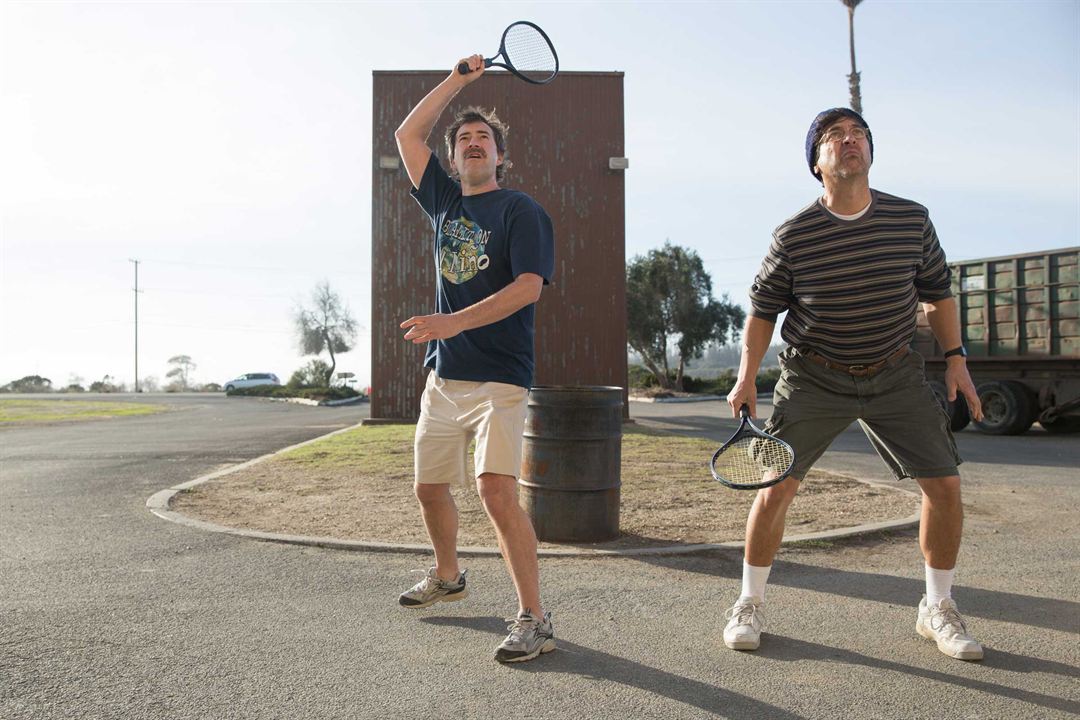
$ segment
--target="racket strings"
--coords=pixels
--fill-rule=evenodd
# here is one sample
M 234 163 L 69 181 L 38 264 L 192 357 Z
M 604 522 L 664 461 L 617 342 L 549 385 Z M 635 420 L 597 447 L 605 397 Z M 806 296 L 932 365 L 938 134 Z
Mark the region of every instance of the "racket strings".
M 740 438 L 723 449 L 716 457 L 713 463 L 715 473 L 730 483 L 740 485 L 750 485 L 762 483 L 785 473 L 794 462 L 794 454 L 790 447 L 779 441 L 758 437 L 748 436 Z
M 539 75 L 552 75 L 556 72 L 557 64 L 555 54 L 547 40 L 536 29 L 526 25 L 516 25 L 508 30 L 504 43 L 504 50 L 508 63 L 520 72 Z

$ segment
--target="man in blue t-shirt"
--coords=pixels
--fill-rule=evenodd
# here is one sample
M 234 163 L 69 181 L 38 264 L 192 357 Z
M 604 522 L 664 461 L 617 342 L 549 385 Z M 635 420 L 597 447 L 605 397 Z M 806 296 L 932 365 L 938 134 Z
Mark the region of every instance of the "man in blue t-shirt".
M 425 366 L 431 368 L 422 398 L 415 440 L 415 491 L 435 554 L 435 564 L 423 580 L 400 596 L 400 605 L 414 609 L 467 597 L 465 572 L 459 569 L 456 547 L 458 518 L 449 483 L 465 481 L 467 447 L 474 438 L 477 490 L 495 529 L 519 599 L 518 613 L 508 636 L 495 651 L 496 661 L 521 662 L 555 649 L 552 623 L 540 604 L 536 537 L 530 520 L 517 502 L 517 485 L 528 390 L 534 377 L 534 306 L 554 270 L 553 226 L 546 212 L 528 194 L 499 187 L 510 164 L 506 157 L 506 128 L 493 113 L 473 106 L 460 112 L 445 133 L 449 174 L 426 143 L 438 118 L 461 89 L 484 74 L 483 57 L 475 55 L 462 61 L 470 72 L 454 70 L 413 109 L 394 135 L 413 187 L 412 194 L 432 222 L 434 232 L 433 261 L 438 272 L 435 313 L 411 317 L 400 324 L 408 341 L 427 344 Z

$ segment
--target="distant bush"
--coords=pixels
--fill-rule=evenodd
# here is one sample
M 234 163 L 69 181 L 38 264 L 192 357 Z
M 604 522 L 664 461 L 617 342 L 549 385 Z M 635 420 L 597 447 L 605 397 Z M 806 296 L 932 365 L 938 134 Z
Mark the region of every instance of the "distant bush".
M 211 382 L 203 385 L 199 389 L 200 392 L 222 392 L 222 387 L 220 384 Z
M 0 392 L 7 393 L 32 393 L 53 392 L 52 380 L 38 375 L 31 375 L 20 378 L 0 387 Z
M 102 380 L 91 383 L 89 389 L 91 392 L 108 393 L 116 393 L 125 391 L 125 386 L 121 383 L 116 383 L 111 375 L 105 375 Z
M 685 392 L 705 394 L 727 395 L 734 386 L 737 380 L 737 372 L 732 369 L 725 369 L 715 378 L 699 378 L 684 374 L 683 387 Z M 648 389 L 660 386 L 654 375 L 641 365 L 629 365 L 628 370 L 628 381 L 630 388 L 639 389 Z M 756 386 L 759 393 L 773 392 L 780 375 L 780 367 L 773 367 L 760 371 L 756 379 Z M 670 378 L 674 381 L 676 373 L 670 372 Z
M 654 375 L 648 369 L 641 365 L 637 364 L 630 364 L 628 367 L 628 383 L 630 388 L 644 389 L 652 387 L 656 387 L 658 383 Z
M 247 388 L 235 389 L 227 392 L 227 396 L 250 397 L 304 398 L 318 401 L 346 399 L 362 396 L 355 389 L 346 387 L 295 387 L 276 385 L 260 385 Z
M 291 388 L 320 387 L 325 388 L 329 386 L 331 371 L 330 365 L 320 359 L 316 358 L 294 372 L 286 385 Z

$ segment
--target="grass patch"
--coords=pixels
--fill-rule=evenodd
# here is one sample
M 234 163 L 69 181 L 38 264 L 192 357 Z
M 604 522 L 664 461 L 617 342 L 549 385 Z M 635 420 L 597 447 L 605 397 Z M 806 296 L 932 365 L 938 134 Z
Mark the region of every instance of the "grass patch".
M 173 509 L 227 526 L 301 535 L 426 544 L 428 539 L 412 489 L 414 425 L 365 425 L 323 439 L 195 487 L 173 498 Z M 620 528 L 623 536 L 604 547 L 628 547 L 737 540 L 743 537 L 747 513 L 756 493 L 730 490 L 713 480 L 707 462 L 716 448 L 715 441 L 676 435 L 634 424 L 622 428 Z M 842 476 L 811 471 L 788 515 L 788 531 L 797 534 L 907 516 L 917 504 L 909 497 L 871 487 Z M 459 511 L 459 545 L 493 546 L 498 542 L 472 482 L 451 488 Z
M 291 464 L 298 468 L 314 471 L 331 471 L 342 470 L 357 471 L 365 475 L 413 478 L 413 440 L 415 432 L 415 425 L 366 425 L 324 439 L 278 456 L 275 461 Z
M 301 398 L 319 401 L 339 400 L 363 397 L 358 391 L 352 388 L 344 387 L 296 387 L 289 385 L 272 385 L 268 384 L 226 391 L 226 395 L 230 397 L 263 397 L 286 398 Z
M 167 409 L 164 405 L 122 402 L 28 399 L 0 399 L 0 427 L 28 424 L 41 424 L 59 422 L 69 422 L 96 419 L 147 415 L 163 412 Z
M 624 484 L 628 482 L 645 485 L 673 483 L 690 483 L 698 487 L 713 490 L 719 486 L 708 470 L 708 461 L 719 446 L 711 440 L 673 435 L 660 431 L 632 425 L 623 427 L 622 446 L 622 477 Z
M 355 470 L 367 475 L 413 478 L 414 425 L 365 425 L 278 456 L 275 460 L 315 471 Z M 690 483 L 700 490 L 715 491 L 719 485 L 710 477 L 707 462 L 717 447 L 709 440 L 677 436 L 633 425 L 623 427 L 622 448 L 622 483 L 652 489 L 670 485 Z M 473 464 L 470 451 L 470 472 Z

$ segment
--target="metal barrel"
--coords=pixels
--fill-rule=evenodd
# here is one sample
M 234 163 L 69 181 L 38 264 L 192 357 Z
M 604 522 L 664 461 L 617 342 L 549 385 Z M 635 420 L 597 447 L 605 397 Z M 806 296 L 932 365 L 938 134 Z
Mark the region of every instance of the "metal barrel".
M 609 386 L 535 386 L 530 390 L 524 436 L 522 473 L 519 480 L 521 505 L 530 516 L 539 540 L 555 542 L 595 542 L 613 539 L 619 535 L 619 518 L 621 471 L 622 388 Z

